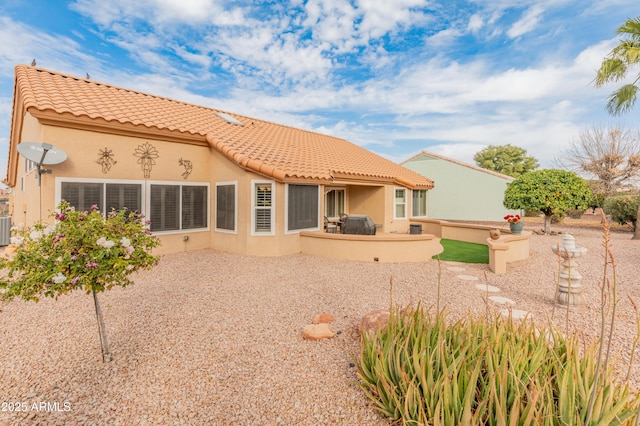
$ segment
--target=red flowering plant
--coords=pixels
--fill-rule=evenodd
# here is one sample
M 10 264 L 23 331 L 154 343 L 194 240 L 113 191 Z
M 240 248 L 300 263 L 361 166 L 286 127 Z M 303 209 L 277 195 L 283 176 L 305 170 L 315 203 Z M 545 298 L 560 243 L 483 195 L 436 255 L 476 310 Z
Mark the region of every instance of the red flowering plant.
M 511 214 L 504 216 L 504 220 L 511 224 L 511 223 L 516 224 L 514 223 L 519 223 L 522 219 L 520 215 L 519 214 L 513 215 L 509 215 Z

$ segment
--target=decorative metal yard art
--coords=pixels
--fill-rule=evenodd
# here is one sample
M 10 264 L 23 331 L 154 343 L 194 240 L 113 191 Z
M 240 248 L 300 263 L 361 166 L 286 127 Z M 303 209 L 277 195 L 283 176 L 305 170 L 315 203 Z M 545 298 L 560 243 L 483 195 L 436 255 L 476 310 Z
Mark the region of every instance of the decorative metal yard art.
M 189 160 L 183 160 L 181 157 L 178 161 L 179 165 L 183 166 L 186 170 L 182 173 L 183 179 L 187 179 L 190 174 L 191 174 L 193 166 L 192 167 L 192 162 Z
M 113 151 L 106 147 L 99 150 L 99 156 L 96 163 L 101 165 L 103 174 L 105 174 L 109 172 L 112 166 L 118 162 L 114 158 Z
M 135 150 L 134 155 L 138 158 L 137 163 L 141 165 L 145 178 L 150 178 L 150 175 L 153 165 L 155 165 L 155 159 L 160 158 L 157 150 L 154 146 L 147 142 L 143 144 L 138 146 Z
M 553 252 L 562 258 L 561 267 L 559 273 L 557 294 L 555 302 L 557 306 L 567 307 L 571 310 L 579 310 L 583 309 L 584 302 L 582 294 L 583 290 L 581 284 L 582 277 L 577 268 L 578 264 L 575 259 L 581 256 L 587 252 L 587 248 L 576 246 L 575 239 L 571 234 L 564 234 L 562 244 L 551 248 Z

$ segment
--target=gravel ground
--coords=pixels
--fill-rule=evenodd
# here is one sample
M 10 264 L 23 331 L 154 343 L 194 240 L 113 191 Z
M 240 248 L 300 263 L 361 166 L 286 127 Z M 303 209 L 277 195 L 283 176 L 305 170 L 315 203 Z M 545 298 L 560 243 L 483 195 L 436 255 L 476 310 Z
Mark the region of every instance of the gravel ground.
M 3 305 L 0 318 L 0 425 L 42 424 L 47 425 L 157 425 L 161 424 L 194 425 L 388 425 L 371 407 L 359 387 L 353 361 L 358 352 L 358 322 L 365 313 L 389 306 L 389 281 L 393 278 L 393 301 L 402 305 L 419 302 L 435 308 L 438 264 L 383 264 L 340 261 L 302 255 L 275 258 L 241 256 L 207 250 L 163 256 L 156 269 L 137 275 L 135 285 L 100 295 L 114 361 L 102 364 L 94 309 L 91 297 L 80 292 L 35 304 L 18 301 Z M 550 248 L 561 242 L 561 236 L 531 236 L 531 259 L 509 264 L 506 276 L 491 274 L 487 266 L 442 262 L 441 302 L 455 318 L 470 311 L 479 316 L 486 312 L 485 294 L 475 286 L 485 281 L 502 290 L 494 294 L 515 300 L 514 309 L 527 310 L 540 325 L 552 316 L 557 260 Z M 640 303 L 640 242 L 630 240 L 630 232 L 613 232 L 612 237 L 618 272 L 619 300 L 614 346 L 624 375 L 637 325 L 627 294 Z M 578 330 L 591 340 L 599 328 L 599 283 L 602 278 L 603 249 L 601 231 L 591 228 L 570 228 L 578 244 L 589 250 L 580 263 L 587 308 L 570 314 L 568 328 Z M 300 331 L 320 312 L 332 313 L 337 320 L 330 326 L 339 334 L 333 339 L 316 342 L 303 340 Z M 639 388 L 640 353 L 636 353 L 632 386 Z M 564 311 L 555 310 L 554 320 L 560 328 L 566 327 Z M 456 278 L 461 274 L 479 277 L 477 283 Z M 505 306 L 489 302 L 488 309 L 499 310 Z M 16 406 L 26 410 L 15 413 Z

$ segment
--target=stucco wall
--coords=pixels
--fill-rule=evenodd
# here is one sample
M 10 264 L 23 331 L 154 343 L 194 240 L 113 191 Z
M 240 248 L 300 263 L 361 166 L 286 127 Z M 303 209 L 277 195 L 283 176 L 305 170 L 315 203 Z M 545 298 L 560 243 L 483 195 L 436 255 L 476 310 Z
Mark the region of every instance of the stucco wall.
M 498 221 L 508 214 L 515 214 L 521 212 L 506 209 L 502 204 L 505 190 L 510 180 L 457 163 L 424 154 L 406 161 L 403 166 L 434 180 L 435 188 L 427 192 L 428 202 L 428 217 L 436 219 L 492 221 Z
M 102 133 L 89 130 L 43 125 L 30 115 L 26 114 L 21 140 L 50 143 L 68 154 L 68 159 L 63 164 L 46 166 L 52 173 L 42 175 L 42 186 L 38 187 L 35 170 L 25 176 L 24 167 L 25 157 L 19 156 L 17 184 L 14 189 L 12 217 L 15 224 L 23 223 L 29 226 L 41 219 L 48 220 L 61 198 L 61 186 L 64 181 L 124 182 L 139 183 L 143 188 L 143 213 L 148 215 L 146 201 L 149 195 L 145 193 L 149 183 L 172 184 L 196 183 L 209 185 L 209 227 L 205 229 L 186 230 L 158 233 L 163 244 L 155 251 L 159 254 L 206 248 L 253 255 L 281 255 L 301 252 L 299 233 L 287 233 L 285 228 L 286 186 L 240 167 L 220 153 L 204 145 L 181 143 L 138 137 L 134 135 Z M 393 220 L 393 185 L 359 184 L 344 182 L 340 186 L 346 188 L 346 211 L 351 214 L 366 214 L 383 227 L 378 232 L 408 233 L 409 220 Z M 253 235 L 251 219 L 252 201 L 252 186 L 255 181 L 270 181 L 274 187 L 275 213 L 275 235 Z M 216 185 L 221 182 L 237 184 L 236 229 L 233 233 L 215 230 L 216 210 Z M 154 150 L 154 157 L 148 168 L 149 174 L 146 178 L 140 157 L 135 155 L 146 144 Z M 99 159 L 105 150 L 109 152 L 115 162 L 108 168 L 103 169 Z M 321 230 L 324 208 L 324 186 L 320 184 L 319 217 Z M 185 165 L 178 163 L 180 159 L 191 161 L 192 168 L 187 176 Z M 410 213 L 411 190 L 407 190 L 408 201 L 407 208 Z M 21 185 L 24 176 L 24 191 Z

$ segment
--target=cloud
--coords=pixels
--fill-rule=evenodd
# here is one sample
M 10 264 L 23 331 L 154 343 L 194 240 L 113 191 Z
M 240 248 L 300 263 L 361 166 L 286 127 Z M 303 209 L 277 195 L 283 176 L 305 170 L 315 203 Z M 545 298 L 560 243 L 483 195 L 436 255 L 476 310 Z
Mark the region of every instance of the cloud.
M 101 68 L 101 60 L 85 52 L 82 45 L 67 37 L 48 34 L 34 27 L 17 22 L 7 17 L 0 17 L 0 61 L 0 67 L 6 75 L 13 75 L 13 67 L 18 64 L 30 64 L 35 57 L 38 66 L 76 75 L 83 75 L 92 68 Z
M 507 35 L 511 38 L 516 38 L 521 36 L 534 30 L 537 26 L 544 11 L 543 7 L 539 5 L 534 5 L 526 10 L 518 21 L 513 24 L 507 32 Z
M 362 12 L 362 20 L 359 26 L 360 37 L 362 42 L 366 43 L 372 38 L 379 38 L 386 34 L 395 32 L 401 28 L 413 26 L 413 25 L 424 21 L 425 17 L 422 12 L 416 11 L 421 7 L 429 6 L 427 0 L 360 0 L 358 3 L 359 8 Z
M 480 30 L 484 25 L 484 21 L 482 17 L 478 14 L 477 13 L 472 15 L 469 19 L 467 27 L 467 31 L 474 33 Z
M 240 25 L 244 26 L 248 23 L 242 8 L 238 7 L 229 7 L 226 2 L 215 0 L 138 0 L 134 2 L 127 0 L 111 0 L 107 2 L 96 0 L 77 0 L 68 6 L 81 14 L 90 18 L 104 29 L 109 29 L 116 23 L 124 23 L 133 24 L 137 22 L 146 22 L 155 27 L 160 27 L 184 24 L 191 26 L 206 24 L 213 24 L 223 26 Z

